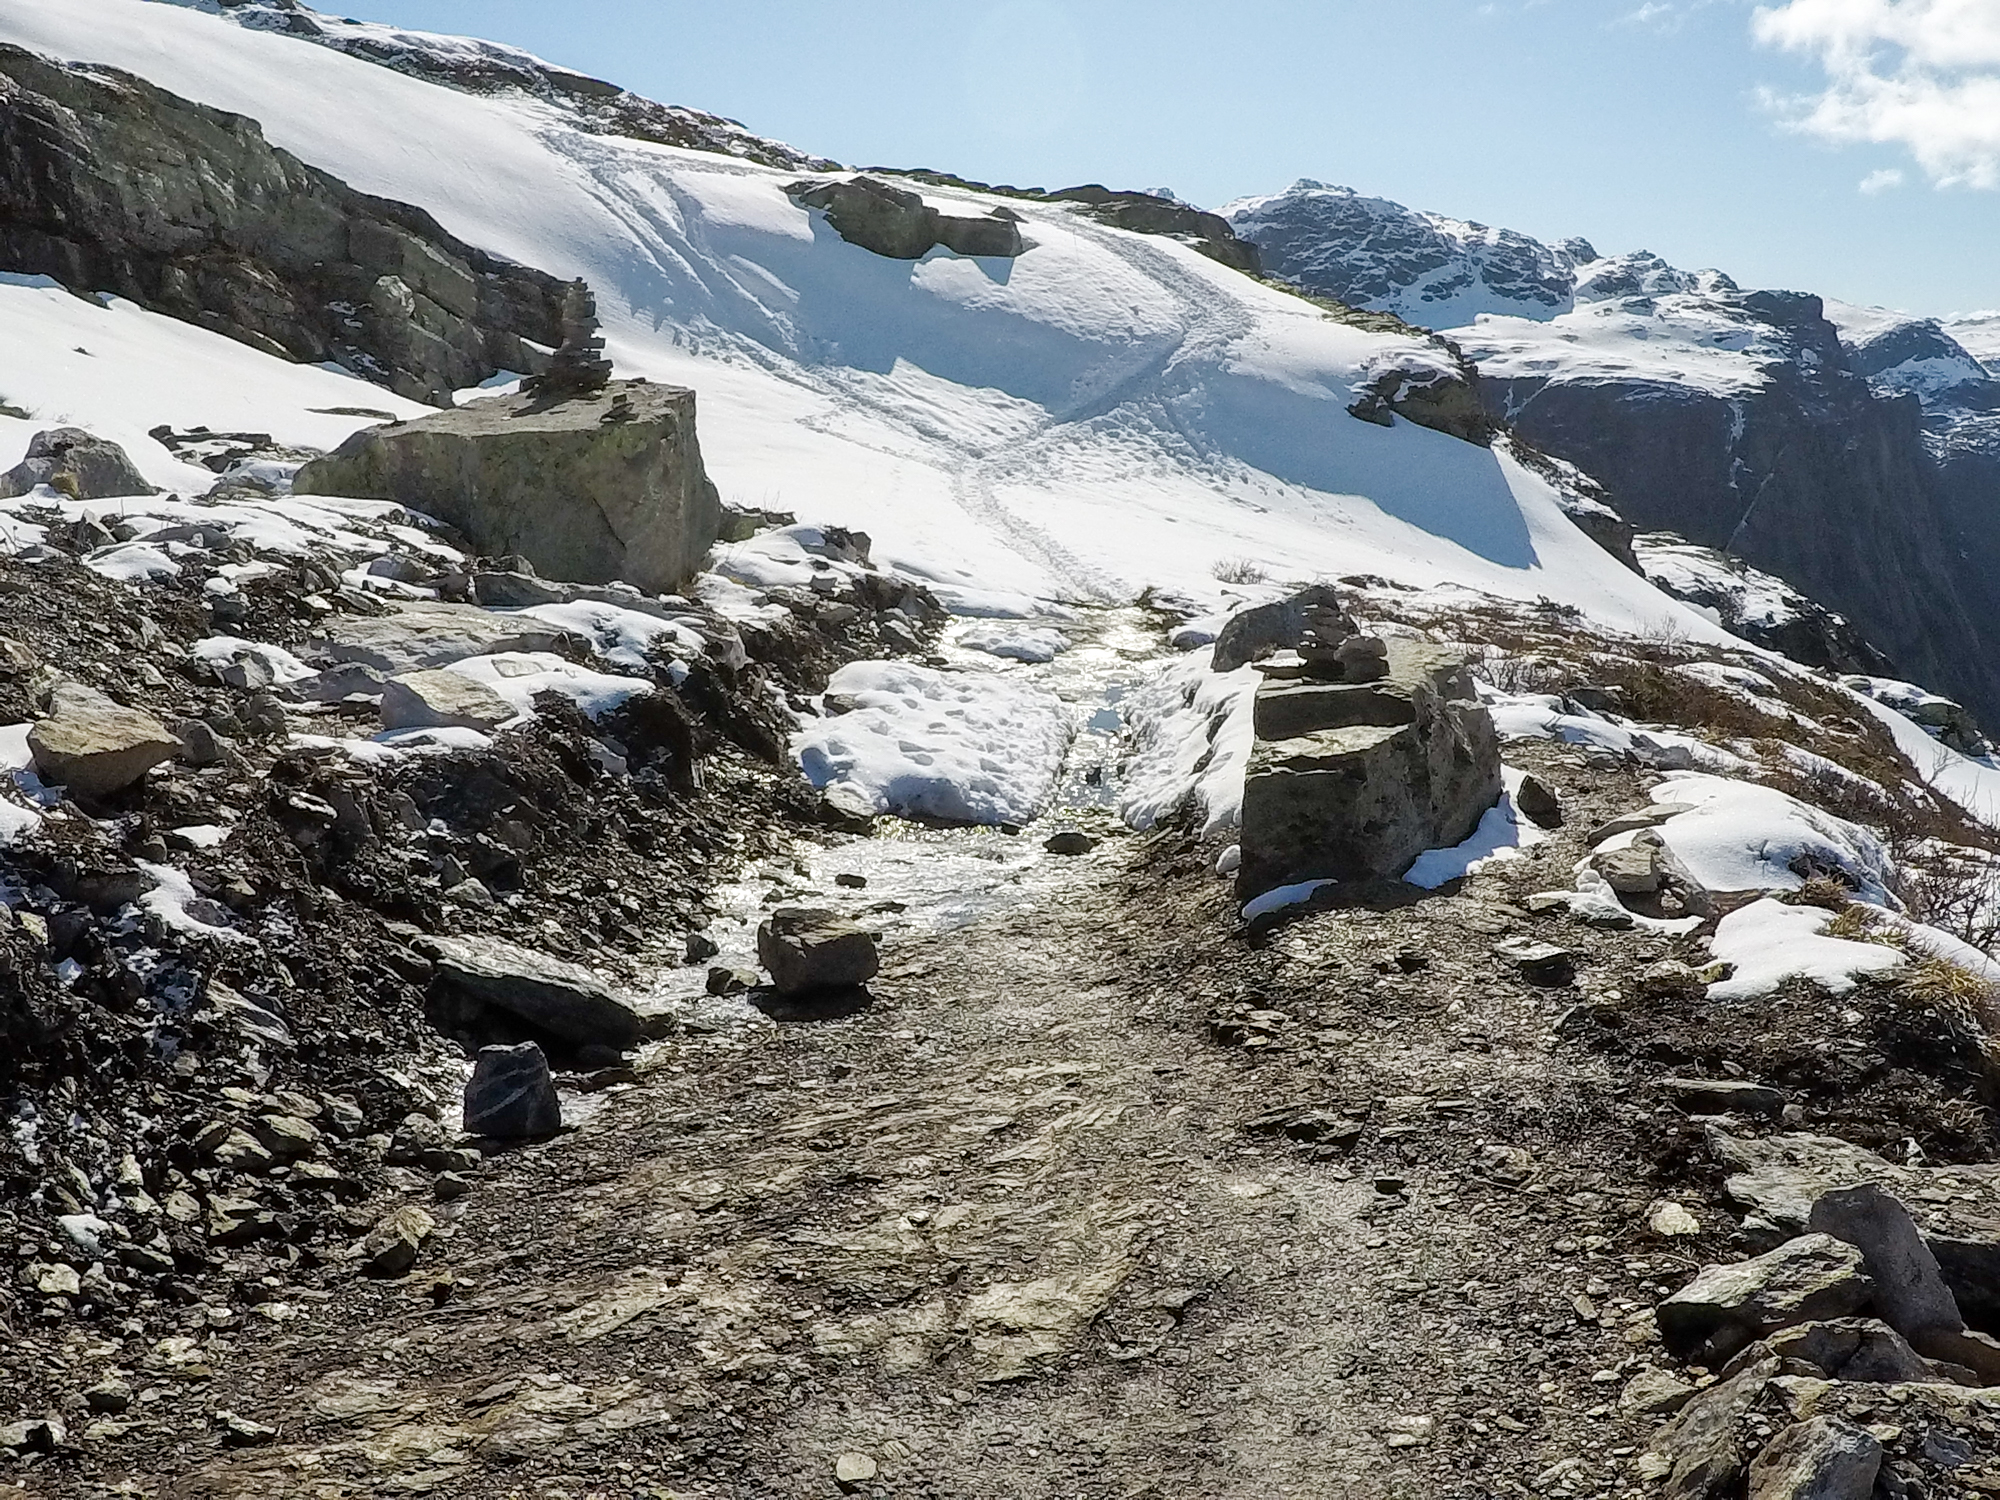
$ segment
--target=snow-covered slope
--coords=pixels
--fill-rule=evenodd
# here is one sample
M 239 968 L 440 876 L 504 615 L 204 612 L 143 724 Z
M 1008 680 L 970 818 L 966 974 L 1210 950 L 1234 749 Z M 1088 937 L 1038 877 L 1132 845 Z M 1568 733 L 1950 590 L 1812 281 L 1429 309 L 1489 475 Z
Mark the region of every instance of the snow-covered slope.
M 1165 240 L 1118 231 L 1056 206 L 1013 201 L 1031 246 L 1018 260 L 885 260 L 846 243 L 783 191 L 799 174 L 738 159 L 584 132 L 559 108 L 529 95 L 469 95 L 284 35 L 239 29 L 197 10 L 130 0 L 0 0 L 0 37 L 57 56 L 128 68 L 177 93 L 258 118 L 273 141 L 362 190 L 421 205 L 469 243 L 595 287 L 619 372 L 694 386 L 709 469 L 729 498 L 868 529 L 880 555 L 933 578 L 964 607 L 1019 605 L 1025 597 L 1127 599 L 1149 586 L 1208 609 L 1224 601 L 1218 566 L 1253 564 L 1273 580 L 1364 571 L 1428 586 L 1445 580 L 1511 597 L 1560 599 L 1612 624 L 1714 628 L 1636 581 L 1565 520 L 1547 483 L 1506 456 L 1401 421 L 1389 429 L 1346 415 L 1358 392 L 1390 370 L 1449 371 L 1449 355 L 1420 339 L 1356 329 Z M 5 361 L 1 378 L 34 405 L 34 374 Z M 981 196 L 933 188 L 936 200 L 989 206 Z

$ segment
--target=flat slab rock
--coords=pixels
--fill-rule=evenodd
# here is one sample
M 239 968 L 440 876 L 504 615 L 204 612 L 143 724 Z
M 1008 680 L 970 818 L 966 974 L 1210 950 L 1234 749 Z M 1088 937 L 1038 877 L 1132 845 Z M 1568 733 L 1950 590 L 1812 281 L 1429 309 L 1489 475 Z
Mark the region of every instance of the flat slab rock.
M 436 964 L 436 982 L 511 1014 L 575 1046 L 602 1045 L 623 1049 L 637 1044 L 645 1029 L 639 1013 L 616 997 L 588 970 L 559 958 L 492 938 L 430 937 L 420 944 Z
M 1866 1305 L 1874 1289 L 1859 1248 L 1825 1234 L 1811 1234 L 1791 1241 L 1778 1249 L 1743 1262 L 1705 1267 L 1690 1283 L 1657 1306 L 1656 1317 L 1664 1344 L 1678 1357 L 1715 1367 L 1771 1332 L 1804 1321 L 1849 1317 Z
M 460 727 L 488 732 L 519 716 L 515 707 L 479 681 L 442 667 L 399 674 L 384 683 L 380 713 L 386 729 Z
M 474 606 L 427 601 L 402 603 L 390 614 L 377 617 L 342 617 L 330 622 L 313 644 L 315 654 L 337 663 L 355 662 L 387 675 L 441 667 L 476 656 L 505 652 L 536 652 L 554 649 L 563 632 L 530 617 L 496 614 Z

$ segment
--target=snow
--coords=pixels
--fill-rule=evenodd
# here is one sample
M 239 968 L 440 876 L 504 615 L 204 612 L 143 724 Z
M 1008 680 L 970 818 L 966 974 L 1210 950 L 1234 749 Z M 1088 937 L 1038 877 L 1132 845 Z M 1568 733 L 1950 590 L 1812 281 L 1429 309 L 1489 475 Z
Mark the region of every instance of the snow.
M 681 623 L 632 609 L 599 602 L 577 601 L 528 607 L 519 612 L 587 639 L 606 662 L 636 672 L 650 672 L 648 653 L 663 639 L 680 655 L 694 657 L 704 652 L 704 639 L 691 623 Z
M 163 550 L 141 541 L 96 550 L 83 560 L 85 566 L 105 577 L 118 581 L 133 583 L 158 581 L 178 575 L 179 565 Z
M 1885 906 L 1892 904 L 1893 861 L 1876 836 L 1865 828 L 1825 813 L 1772 788 L 1701 773 L 1669 773 L 1651 794 L 1656 804 L 1687 807 L 1659 827 L 1658 832 L 1698 882 L 1713 892 L 1794 891 L 1805 883 L 1801 869 L 1841 872 L 1859 900 Z M 1629 833 L 1606 841 L 1599 849 L 1612 850 L 1632 840 Z
M 1261 675 L 1251 666 L 1224 675 L 1207 670 L 1205 651 L 1173 662 L 1129 702 L 1125 717 L 1132 750 L 1123 771 L 1121 813 L 1129 825 L 1142 831 L 1155 828 L 1192 803 L 1206 837 L 1239 825 L 1245 772 L 1254 743 L 1252 708 Z
M 372 408 L 394 417 L 417 416 L 429 409 L 351 376 L 282 361 L 221 335 L 151 312 L 118 297 L 75 297 L 50 278 L 0 272 L 0 399 L 32 413 L 27 420 L 0 415 L 0 470 L 19 462 L 34 432 L 51 426 L 76 425 L 120 444 L 149 481 L 166 489 L 203 492 L 217 477 L 199 465 L 181 462 L 147 433 L 159 425 L 270 432 L 277 442 L 323 448 L 335 446 L 371 419 L 330 414 L 324 407 Z M 29 9 L 24 0 L 13 0 L 0 14 L 0 37 L 18 39 L 16 8 Z
M 1487 376 L 1504 379 L 1540 378 L 1565 382 L 1631 382 L 1694 390 L 1729 400 L 1756 395 L 1769 383 L 1763 368 L 1790 355 L 1769 326 L 1748 318 L 1725 303 L 1696 293 L 1633 300 L 1621 298 L 1579 304 L 1573 311 L 1546 322 L 1517 317 L 1480 316 L 1469 327 L 1453 329 L 1450 335 Z
M 278 684 L 293 683 L 317 675 L 316 670 L 282 647 L 250 641 L 232 636 L 212 636 L 196 642 L 189 650 L 192 656 L 217 668 L 225 667 L 244 657 L 254 658 L 265 664 Z
M 227 943 L 244 944 L 254 941 L 229 925 L 227 912 L 216 903 L 198 895 L 188 877 L 174 867 L 135 860 L 138 868 L 155 882 L 154 888 L 140 897 L 138 904 L 142 910 L 177 932 Z
M 1566 712 L 1561 696 L 1537 694 L 1504 694 L 1482 685 L 1481 693 L 1502 739 L 1551 738 L 1656 765 L 1678 762 L 1714 771 L 1746 773 L 1753 769 L 1752 763 L 1733 752 L 1686 734 L 1661 728 L 1642 729 L 1589 712 Z
M 227 841 L 232 830 L 227 825 L 203 824 L 177 828 L 171 831 L 175 837 L 194 848 L 205 850 L 218 847 Z
M 1276 910 L 1307 902 L 1320 890 L 1337 883 L 1329 879 L 1315 879 L 1272 889 L 1260 894 L 1243 906 L 1241 915 L 1246 922 Z
M 1402 877 L 1406 883 L 1429 890 L 1519 857 L 1520 851 L 1546 841 L 1547 835 L 1519 813 L 1515 801 L 1526 772 L 1503 766 L 1504 791 L 1496 805 L 1486 811 L 1477 827 L 1462 843 L 1450 848 L 1424 851 Z
M 259 119 L 271 140 L 362 190 L 422 205 L 465 241 L 558 275 L 591 280 L 619 371 L 697 388 L 705 459 L 724 494 L 870 532 L 877 560 L 931 580 L 954 609 L 1023 616 L 1049 600 L 1128 601 L 1149 587 L 1219 608 L 1218 559 L 1243 558 L 1279 582 L 1364 571 L 1424 586 L 1445 578 L 1509 599 L 1548 597 L 1622 629 L 1678 627 L 1704 639 L 1714 626 L 1636 582 L 1567 520 L 1548 484 L 1504 455 L 1402 422 L 1387 430 L 1345 415 L 1358 387 L 1386 368 L 1434 373 L 1449 359 L 1430 341 L 1354 328 L 1162 238 L 1127 234 L 1056 206 L 929 188 L 929 194 L 975 214 L 1004 203 L 1023 215 L 1032 248 L 1015 262 L 965 260 L 938 250 L 919 263 L 891 262 L 845 243 L 782 192 L 799 172 L 574 130 L 554 108 L 523 96 L 463 94 L 281 35 L 241 30 L 197 10 L 119 0 L 0 0 L 0 37 L 61 56 L 128 67 L 172 91 Z M 112 433 L 147 448 L 143 427 L 162 420 L 262 430 L 323 448 L 347 433 L 301 431 L 309 407 L 357 404 L 355 383 L 187 330 L 269 375 L 341 388 L 340 399 L 263 390 L 258 379 L 226 381 L 234 407 L 195 388 Z M 360 403 L 406 414 L 391 398 L 362 387 Z M 41 403 L 32 368 L 12 400 Z M 141 317 L 78 305 L 70 317 Z M 0 389 L 19 384 L 9 356 Z
M 972 626 L 957 634 L 955 644 L 963 649 L 981 652 L 995 657 L 1036 664 L 1046 664 L 1070 646 L 1070 640 L 1060 631 L 1052 628 L 992 623 Z
M 859 707 L 834 717 L 807 722 L 792 746 L 806 778 L 817 788 L 844 787 L 856 793 L 878 812 L 980 824 L 1027 824 L 1050 797 L 1072 733 L 1069 713 L 1059 699 L 1045 690 L 996 675 L 940 672 L 904 661 L 867 661 L 848 664 L 832 675 L 826 692 L 855 699 Z
M 1708 986 L 1710 1000 L 1743 1001 L 1767 995 L 1789 979 L 1806 979 L 1837 995 L 1852 991 L 1858 976 L 1891 972 L 1908 962 L 1900 951 L 1881 944 L 1826 937 L 1822 933 L 1835 914 L 1818 906 L 1794 906 L 1766 897 L 1723 916 L 1709 945 L 1714 958 L 1735 965 L 1733 976 Z
M 651 682 L 631 677 L 608 674 L 581 667 L 549 652 L 504 652 L 461 659 L 445 669 L 478 681 L 516 708 L 524 716 L 532 716 L 534 696 L 550 690 L 570 699 L 586 716 L 595 719 L 622 706 L 632 698 L 654 691 Z

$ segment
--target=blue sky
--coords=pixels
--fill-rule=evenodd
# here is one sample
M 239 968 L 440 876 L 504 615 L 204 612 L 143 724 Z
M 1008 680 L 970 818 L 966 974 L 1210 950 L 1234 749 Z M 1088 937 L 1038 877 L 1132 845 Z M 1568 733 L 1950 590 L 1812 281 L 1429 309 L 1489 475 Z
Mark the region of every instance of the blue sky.
M 715 110 L 802 148 L 857 165 L 932 166 L 982 180 L 1054 187 L 1085 181 L 1170 189 L 1207 206 L 1309 177 L 1549 238 L 1581 233 L 1607 253 L 1646 247 L 1686 267 L 1719 266 L 1747 285 L 1787 286 L 1934 314 L 2000 306 L 2000 192 L 1992 189 L 2000 121 L 1969 113 L 1955 87 L 2000 66 L 2000 0 L 1585 0 L 1205 0 L 1016 0 L 955 6 L 900 0 L 566 0 L 343 0 L 348 15 L 506 41 L 660 99 Z M 1927 17 L 1972 10 L 1975 36 Z

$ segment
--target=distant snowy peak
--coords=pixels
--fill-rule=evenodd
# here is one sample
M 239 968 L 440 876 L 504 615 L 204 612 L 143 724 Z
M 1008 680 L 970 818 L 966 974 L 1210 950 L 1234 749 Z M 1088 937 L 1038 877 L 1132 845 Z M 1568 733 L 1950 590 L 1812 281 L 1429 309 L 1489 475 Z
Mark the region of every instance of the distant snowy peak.
M 737 122 L 699 110 L 661 104 L 592 77 L 561 68 L 519 48 L 473 38 L 437 34 L 319 14 L 294 0 L 155 0 L 159 3 L 215 14 L 250 29 L 283 34 L 355 56 L 435 84 L 478 94 L 519 93 L 539 98 L 564 110 L 580 128 L 595 134 L 619 135 L 661 144 L 728 155 L 785 169 L 826 170 L 838 165 L 753 134 Z
M 2000 377 L 2000 311 L 1983 311 L 1970 314 L 1957 315 L 1943 319 L 1943 326 L 1952 338 L 1996 375 Z
M 1551 246 L 1516 232 L 1448 218 L 1306 179 L 1281 194 L 1239 200 L 1220 211 L 1241 236 L 1257 244 L 1268 268 L 1312 292 L 1368 310 L 1391 313 L 1421 327 L 1446 328 L 1467 324 L 1482 313 L 1550 319 L 1571 309 L 1578 266 L 1598 260 L 1586 241 L 1570 240 Z
M 1722 272 L 1712 269 L 1690 272 L 1679 270 L 1649 251 L 1639 251 L 1615 257 L 1591 260 L 1577 267 L 1572 297 L 1579 303 L 1681 295 L 1715 296 L 1740 292 L 1738 284 Z M 1573 239 L 1562 243 L 1569 245 L 1587 244 Z
M 1953 334 L 1962 330 L 1975 340 L 1982 332 L 2000 346 L 2000 325 L 1990 333 L 1975 319 L 1944 321 L 1831 301 L 1826 304 L 1827 317 L 1838 328 L 1852 368 L 1882 396 L 1916 395 L 1927 411 L 1936 414 L 2000 411 L 2000 378 Z

